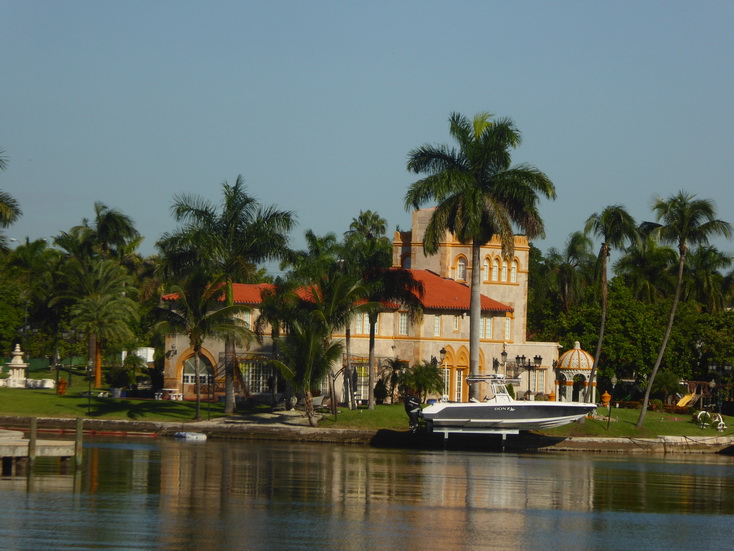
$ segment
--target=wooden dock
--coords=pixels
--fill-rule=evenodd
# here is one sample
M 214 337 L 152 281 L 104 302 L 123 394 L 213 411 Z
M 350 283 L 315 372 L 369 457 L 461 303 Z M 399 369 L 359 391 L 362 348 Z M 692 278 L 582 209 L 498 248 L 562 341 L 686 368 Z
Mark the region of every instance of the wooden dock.
M 2 458 L 2 476 L 12 476 L 27 469 L 32 469 L 36 457 L 60 457 L 64 461 L 68 461 L 74 458 L 76 468 L 81 468 L 82 448 L 81 431 L 81 417 L 77 422 L 77 436 L 74 441 L 62 440 L 39 440 L 36 436 L 37 432 L 35 418 L 31 422 L 30 438 L 25 438 L 23 431 L 9 430 L 0 430 L 0 458 Z

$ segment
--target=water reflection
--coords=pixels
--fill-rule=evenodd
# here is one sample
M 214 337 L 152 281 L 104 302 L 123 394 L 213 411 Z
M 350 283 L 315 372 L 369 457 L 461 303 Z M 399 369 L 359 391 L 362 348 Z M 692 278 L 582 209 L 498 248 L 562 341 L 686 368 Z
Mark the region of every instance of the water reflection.
M 734 514 L 734 477 L 731 458 L 709 455 L 676 457 L 583 455 L 518 455 L 432 451 L 377 450 L 364 447 L 250 442 L 148 440 L 94 440 L 86 444 L 84 469 L 77 477 L 37 473 L 30 486 L 25 479 L 0 479 L 0 509 L 11 512 L 0 530 L 2 548 L 37 549 L 47 540 L 50 548 L 180 549 L 209 548 L 245 549 L 323 547 L 363 549 L 410 543 L 410 548 L 542 548 L 552 541 L 557 548 L 625 548 L 654 533 L 672 549 L 683 543 L 700 544 L 703 532 L 708 549 L 734 536 L 728 516 Z

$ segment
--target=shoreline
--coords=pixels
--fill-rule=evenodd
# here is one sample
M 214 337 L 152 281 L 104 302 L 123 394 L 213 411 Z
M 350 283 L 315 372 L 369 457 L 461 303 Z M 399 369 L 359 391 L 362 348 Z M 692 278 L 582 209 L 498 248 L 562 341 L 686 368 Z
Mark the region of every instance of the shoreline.
M 476 450 L 523 452 L 578 452 L 644 454 L 708 454 L 712 453 L 734 455 L 734 436 L 666 436 L 647 438 L 554 437 L 531 433 L 507 436 L 504 440 L 498 436 L 476 436 L 454 435 L 445 440 L 441 434 L 411 435 L 409 431 L 344 429 L 310 427 L 301 414 L 263 417 L 257 419 L 233 417 L 207 421 L 187 421 L 183 422 L 83 419 L 84 434 L 95 436 L 122 436 L 172 437 L 178 432 L 201 432 L 213 439 L 225 439 L 331 443 L 365 445 L 378 448 Z M 74 433 L 76 418 L 38 417 L 38 433 L 53 434 Z M 2 415 L 0 419 L 0 429 L 30 430 L 30 417 Z

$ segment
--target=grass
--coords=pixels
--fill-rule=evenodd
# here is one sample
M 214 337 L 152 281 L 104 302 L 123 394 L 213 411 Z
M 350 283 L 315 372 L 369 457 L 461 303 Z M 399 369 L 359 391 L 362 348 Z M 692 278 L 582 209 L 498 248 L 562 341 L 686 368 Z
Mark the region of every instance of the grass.
M 191 420 L 195 413 L 195 402 L 181 401 L 101 398 L 95 396 L 88 398 L 82 394 L 87 388 L 73 388 L 64 396 L 58 396 L 52 389 L 14 389 L 0 388 L 0 415 L 51 417 L 87 417 L 97 419 L 182 422 Z M 702 429 L 692 422 L 690 415 L 648 411 L 643 429 L 637 430 L 636 425 L 640 410 L 612 408 L 612 421 L 607 429 L 607 418 L 586 418 L 583 424 L 575 423 L 542 432 L 552 436 L 629 437 L 643 438 L 661 436 L 734 435 L 734 418 L 724 416 L 724 420 L 730 428 L 720 433 L 711 428 Z M 340 407 L 336 420 L 333 414 L 323 413 L 319 426 L 325 428 L 346 428 L 368 430 L 390 429 L 400 431 L 408 429 L 408 419 L 402 404 L 390 405 L 379 405 L 373 410 L 362 408 L 353 411 Z M 203 419 L 223 417 L 223 403 L 201 403 L 201 415 Z M 260 409 L 254 408 L 241 413 L 256 414 Z M 598 413 L 605 414 L 607 409 L 599 408 Z
M 48 417 L 87 417 L 97 419 L 149 421 L 187 421 L 193 419 L 195 412 L 195 402 L 181 401 L 169 401 L 133 399 L 117 399 L 97 397 L 94 392 L 91 398 L 83 395 L 87 388 L 69 391 L 65 396 L 58 396 L 53 389 L 14 389 L 0 388 L 0 415 Z M 207 418 L 209 407 L 212 418 L 222 416 L 223 405 L 219 403 L 201 403 L 201 418 Z

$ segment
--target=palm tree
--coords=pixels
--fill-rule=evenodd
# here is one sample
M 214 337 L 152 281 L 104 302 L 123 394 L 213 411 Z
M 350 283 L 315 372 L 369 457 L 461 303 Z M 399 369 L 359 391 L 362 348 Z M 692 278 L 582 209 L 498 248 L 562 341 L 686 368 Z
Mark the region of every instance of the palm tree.
M 0 190 L 0 227 L 6 228 L 16 221 L 22 214 L 20 206 L 16 199 L 6 192 Z M 4 151 L 0 149 L 0 171 L 4 171 L 7 167 L 7 159 L 3 156 Z M 0 234 L 0 252 L 8 252 L 8 247 L 4 235 Z
M 598 258 L 600 264 L 601 280 L 601 319 L 598 339 L 594 357 L 594 361 L 585 392 L 584 401 L 589 402 L 592 395 L 591 391 L 597 371 L 602 348 L 606 320 L 608 296 L 607 267 L 607 262 L 613 248 L 624 247 L 627 242 L 635 242 L 638 237 L 636 223 L 623 206 L 616 204 L 607 207 L 599 213 L 594 213 L 587 219 L 584 230 L 587 235 L 591 233 L 602 240 Z
M 660 299 L 673 294 L 675 286 L 674 267 L 677 263 L 677 254 L 671 247 L 661 246 L 655 237 L 648 235 L 642 237 L 639 242 L 633 243 L 615 263 L 613 268 L 616 275 L 621 278 L 637 300 L 647 304 L 652 304 Z
M 63 286 L 49 302 L 50 307 L 60 304 L 69 304 L 72 324 L 80 329 L 88 338 L 90 364 L 94 365 L 95 386 L 99 387 L 102 383 L 101 362 L 102 340 L 112 340 L 123 343 L 133 337 L 129 324 L 137 320 L 138 303 L 131 298 L 135 293 L 134 281 L 116 261 L 110 259 L 85 262 L 74 257 L 61 266 L 59 275 Z
M 142 238 L 135 228 L 132 218 L 117 209 L 111 209 L 100 202 L 94 202 L 95 217 L 91 226 L 89 220 L 84 219 L 81 225 L 75 227 L 70 231 L 86 233 L 86 238 L 90 240 L 94 250 L 106 258 L 112 258 L 121 259 L 125 252 L 136 247 L 140 244 Z
M 248 194 L 242 176 L 238 176 L 234 184 L 222 183 L 223 200 L 220 208 L 200 197 L 185 194 L 175 196 L 172 211 L 175 221 L 184 225 L 171 234 L 164 234 L 157 244 L 170 273 L 174 275 L 183 273 L 199 265 L 206 265 L 213 277 L 223 276 L 226 286 L 227 304 L 232 305 L 232 282 L 252 283 L 257 276 L 257 262 L 280 260 L 291 254 L 288 248 L 288 234 L 295 225 L 295 217 L 291 212 L 278 210 L 273 207 L 263 207 L 255 198 Z M 229 414 L 234 411 L 234 374 L 236 366 L 235 346 L 232 339 L 225 339 L 225 413 Z
M 333 363 L 339 360 L 342 354 L 342 342 L 329 340 L 328 326 L 322 323 L 317 314 L 311 320 L 304 322 L 297 320 L 290 324 L 289 332 L 280 347 L 283 360 L 272 359 L 272 363 L 294 387 L 304 395 L 305 411 L 311 426 L 316 426 L 316 422 L 312 394 L 312 387 L 318 384 L 329 372 Z
M 450 115 L 450 134 L 458 143 L 458 150 L 442 144 L 438 146 L 425 145 L 409 153 L 408 170 L 428 176 L 410 185 L 405 197 L 405 206 L 416 208 L 429 201 L 437 201 L 438 205 L 425 231 L 424 249 L 427 254 L 435 254 L 447 231 L 451 231 L 462 244 L 472 244 L 472 267 L 470 317 L 470 373 L 474 376 L 478 375 L 479 363 L 480 296 L 480 248 L 496 234 L 500 238 L 504 256 L 509 257 L 514 251 L 513 224 L 530 238 L 544 235 L 544 227 L 537 205 L 540 196 L 555 198 L 555 187 L 548 177 L 536 168 L 524 164 L 512 166 L 510 150 L 521 144 L 521 135 L 510 118 L 502 118 L 492 121 L 490 113 L 478 113 L 472 121 L 457 113 Z M 478 389 L 472 385 L 472 398 L 478 398 Z
M 653 233 L 664 242 L 677 244 L 679 261 L 677 278 L 674 296 L 666 328 L 658 355 L 649 377 L 639 418 L 636 426 L 640 429 L 643 425 L 650 395 L 656 375 L 662 361 L 673 324 L 680 296 L 689 244 L 706 245 L 712 236 L 719 235 L 731 238 L 731 224 L 722 220 L 716 219 L 716 208 L 711 200 L 694 198 L 697 197 L 684 191 L 680 191 L 666 200 L 659 197 L 655 200 L 652 207 L 659 222 L 646 222 L 641 226 L 644 232 Z
M 163 320 L 155 327 L 160 334 L 171 334 L 182 333 L 188 335 L 190 347 L 194 354 L 196 405 L 195 421 L 201 419 L 200 410 L 201 392 L 199 371 L 201 349 L 205 338 L 237 334 L 244 335 L 248 331 L 239 315 L 248 309 L 244 305 L 225 304 L 226 287 L 222 277 L 212 281 L 205 270 L 194 270 L 181 285 L 173 285 L 169 291 L 177 296 L 172 308 L 159 308 L 158 313 Z
M 573 303 L 576 302 L 588 282 L 586 276 L 593 257 L 591 251 L 591 240 L 581 232 L 573 232 L 567 240 L 564 248 L 561 252 L 555 248 L 548 249 L 548 267 L 557 288 L 557 294 L 564 312 L 568 314 Z
M 381 217 L 378 213 L 368 210 L 366 211 L 360 211 L 358 217 L 354 218 L 350 225 L 350 229 L 346 232 L 346 236 L 357 235 L 367 238 L 380 238 L 385 235 L 387 228 L 387 223 L 385 219 Z
M 685 271 L 682 293 L 683 300 L 695 300 L 707 313 L 718 313 L 724 310 L 726 301 L 725 290 L 725 277 L 720 271 L 731 266 L 734 261 L 734 257 L 730 254 L 720 251 L 716 247 L 710 246 L 701 246 L 689 253 L 688 257 L 689 263 Z
M 422 361 L 401 372 L 399 379 L 399 385 L 403 394 L 412 393 L 416 393 L 420 399 L 421 403 L 425 402 L 428 394 L 439 394 L 443 393 L 444 387 L 443 377 L 440 369 L 436 363 L 426 361 Z

